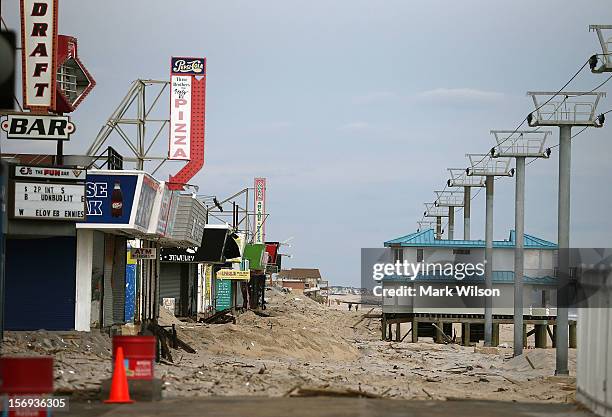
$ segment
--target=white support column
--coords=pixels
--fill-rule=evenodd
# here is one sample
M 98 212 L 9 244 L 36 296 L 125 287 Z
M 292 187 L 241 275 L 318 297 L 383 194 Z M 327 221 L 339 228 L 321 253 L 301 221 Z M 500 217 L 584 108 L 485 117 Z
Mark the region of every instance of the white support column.
M 75 323 L 74 328 L 78 331 L 90 331 L 91 307 L 91 300 L 92 296 L 91 292 L 92 280 L 93 252 L 93 238 L 94 230 L 77 229 L 76 272 L 75 283 L 76 281 L 75 300 Z

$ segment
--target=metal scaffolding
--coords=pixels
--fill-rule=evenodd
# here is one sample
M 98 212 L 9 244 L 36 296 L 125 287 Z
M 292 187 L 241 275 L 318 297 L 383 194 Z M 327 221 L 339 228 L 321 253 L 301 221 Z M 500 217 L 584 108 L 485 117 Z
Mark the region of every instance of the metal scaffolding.
M 152 149 L 155 144 L 162 135 L 169 123 L 169 118 L 152 118 L 152 112 L 156 110 L 158 105 L 164 106 L 164 114 L 167 114 L 167 101 L 160 102 L 160 99 L 168 89 L 169 81 L 137 79 L 133 82 L 125 96 L 102 127 L 87 151 L 87 155 L 92 156 L 98 155 L 105 143 L 109 143 L 117 138 L 127 147 L 127 152 L 134 156 L 124 157 L 124 161 L 134 163 L 137 170 L 145 170 L 145 162 L 156 162 L 156 166 L 149 171 L 154 175 L 168 159 L 168 155 L 155 155 Z M 150 127 L 155 134 L 147 138 L 147 132 Z M 152 97 L 151 105 L 147 105 L 147 97 Z M 126 131 L 131 125 L 134 129 Z
M 435 191 L 437 198 L 434 204 L 438 207 L 448 207 L 448 240 L 453 240 L 454 238 L 455 207 L 464 207 L 464 193 L 459 191 L 445 191 Z
M 447 182 L 448 187 L 463 187 L 464 202 L 463 207 L 464 226 L 463 239 L 466 240 L 470 240 L 471 236 L 471 188 L 476 187 L 485 187 L 485 177 L 479 176 L 467 176 L 465 168 L 449 168 L 448 170 L 450 173 L 451 177 Z
M 436 239 L 441 240 L 443 231 L 442 228 L 442 217 L 448 217 L 449 212 L 447 207 L 436 207 L 435 203 L 424 203 L 426 208 L 424 213 L 424 217 L 432 217 L 436 218 Z

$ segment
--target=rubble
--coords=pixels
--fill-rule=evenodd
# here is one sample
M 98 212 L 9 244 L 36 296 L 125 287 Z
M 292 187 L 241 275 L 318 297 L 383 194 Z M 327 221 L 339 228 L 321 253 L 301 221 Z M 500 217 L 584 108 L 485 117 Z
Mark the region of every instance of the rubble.
M 179 338 L 194 349 L 196 354 L 171 348 L 174 363 L 164 361 L 155 365 L 155 376 L 162 379 L 165 397 L 216 396 L 220 395 L 235 396 L 254 395 L 279 397 L 296 394 L 301 390 L 306 395 L 368 395 L 389 398 L 422 400 L 463 398 L 520 401 L 572 402 L 574 398 L 575 378 L 554 379 L 554 349 L 528 349 L 522 357 L 512 358 L 511 348 L 496 347 L 496 354 L 474 354 L 474 348 L 451 344 L 436 344 L 424 338 L 418 343 L 380 341 L 380 319 L 365 320 L 355 325 L 365 311 L 350 311 L 327 307 L 308 298 L 273 290 L 267 292 L 268 303 L 265 316 L 251 311 L 236 316 L 236 323 L 216 324 L 189 323 L 181 322 L 169 313 L 161 316 L 160 324 L 168 326 L 174 325 Z M 55 355 L 56 385 L 57 390 L 90 392 L 99 389 L 100 381 L 111 376 L 111 340 L 101 332 L 40 332 L 6 332 L 2 354 Z M 575 350 L 570 349 L 570 372 L 575 375 Z M 529 365 L 526 356 L 530 358 L 536 369 Z

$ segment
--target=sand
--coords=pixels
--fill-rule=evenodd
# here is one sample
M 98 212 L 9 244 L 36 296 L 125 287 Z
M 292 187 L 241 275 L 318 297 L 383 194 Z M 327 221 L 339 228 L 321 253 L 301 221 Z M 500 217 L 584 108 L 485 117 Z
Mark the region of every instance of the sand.
M 575 390 L 575 350 L 570 349 L 570 377 L 554 378 L 554 349 L 527 349 L 526 354 L 537 369 L 532 368 L 524 357 L 512 358 L 511 348 L 499 348 L 496 354 L 475 353 L 473 347 L 436 344 L 423 338 L 419 343 L 380 341 L 380 319 L 367 319 L 351 328 L 369 309 L 354 311 L 321 305 L 304 296 L 272 290 L 267 292 L 269 318 L 250 312 L 238 316 L 235 324 L 190 324 L 180 322 L 170 315 L 164 315 L 163 320 L 176 323 L 180 337 L 197 350 L 196 354 L 173 350 L 174 364 L 156 364 L 155 375 L 163 380 L 165 397 L 228 395 L 249 395 L 284 396 L 303 388 L 363 391 L 383 397 L 421 400 L 466 398 L 521 401 L 573 402 Z M 110 376 L 110 339 L 99 332 L 62 334 L 53 332 L 7 332 L 2 354 L 56 354 L 56 388 L 63 390 L 94 390 L 101 380 Z M 502 339 L 512 340 L 511 331 L 504 330 Z M 61 343 L 58 338 L 69 342 Z

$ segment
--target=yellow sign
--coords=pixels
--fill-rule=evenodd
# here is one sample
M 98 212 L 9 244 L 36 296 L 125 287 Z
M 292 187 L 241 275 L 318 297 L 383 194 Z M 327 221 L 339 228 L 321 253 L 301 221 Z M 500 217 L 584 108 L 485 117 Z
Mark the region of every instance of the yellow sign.
M 203 266 L 205 273 L 204 271 L 205 281 L 205 300 L 206 306 L 208 306 L 212 305 L 212 293 L 211 289 L 212 279 L 213 266 L 208 264 L 204 264 Z
M 239 270 L 227 269 L 220 269 L 216 275 L 217 279 L 222 279 L 245 280 L 250 280 L 250 270 L 243 271 Z

